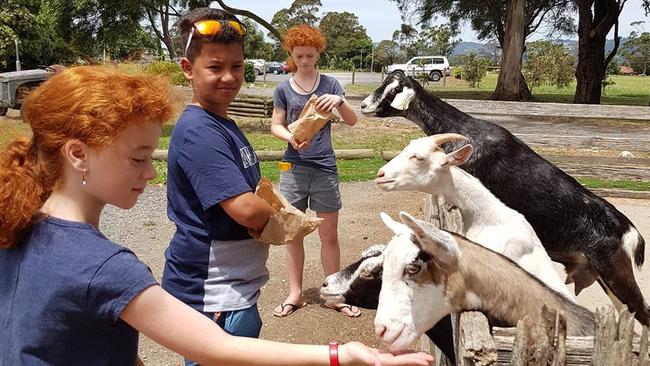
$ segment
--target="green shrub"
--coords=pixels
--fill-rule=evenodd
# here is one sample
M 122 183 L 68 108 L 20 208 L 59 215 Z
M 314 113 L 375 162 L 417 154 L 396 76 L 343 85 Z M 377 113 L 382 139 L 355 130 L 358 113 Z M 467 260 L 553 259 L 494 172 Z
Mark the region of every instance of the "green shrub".
M 245 68 L 244 73 L 244 78 L 245 82 L 255 82 L 256 78 L 256 72 L 253 64 L 246 62 L 244 65 Z
M 166 61 L 158 61 L 148 65 L 144 70 L 145 74 L 146 73 L 163 76 L 169 78 L 170 82 L 175 85 L 188 85 L 189 83 L 185 77 L 179 64 L 174 62 Z
M 480 82 L 485 76 L 487 72 L 487 68 L 489 64 L 489 60 L 484 58 L 478 57 L 475 53 L 471 53 L 468 55 L 463 57 L 464 64 L 463 65 L 461 74 L 463 79 L 469 81 L 469 86 L 473 88 L 478 86 Z
M 452 73 L 453 77 L 457 79 L 461 79 L 462 77 L 462 66 L 458 65 L 459 66 L 454 66 Z
M 576 61 L 575 56 L 571 55 L 563 45 L 543 40 L 532 42 L 527 46 L 528 61 L 523 67 L 523 73 L 528 83 L 529 87 L 533 88 L 542 85 L 553 85 L 559 88 L 568 86 L 574 79 L 575 68 Z

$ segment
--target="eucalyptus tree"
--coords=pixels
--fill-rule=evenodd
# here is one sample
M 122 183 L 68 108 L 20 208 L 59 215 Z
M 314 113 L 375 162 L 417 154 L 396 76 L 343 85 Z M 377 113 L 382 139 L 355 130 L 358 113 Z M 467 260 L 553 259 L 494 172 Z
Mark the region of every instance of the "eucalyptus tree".
M 545 19 L 549 20 L 551 29 L 567 32 L 572 30 L 572 20 L 567 11 L 571 8 L 571 0 L 393 0 L 403 14 L 415 14 L 419 16 L 419 23 L 426 24 L 439 15 L 448 18 L 452 27 L 459 27 L 460 23 L 468 21 L 481 40 L 496 38 L 502 50 L 501 59 L 501 69 L 498 82 L 492 98 L 500 100 L 528 100 L 533 98 L 521 72 L 522 59 L 526 38 L 538 29 Z
M 600 104 L 602 84 L 609 63 L 617 53 L 620 44 L 619 29 L 619 16 L 627 0 L 574 0 L 579 13 L 578 28 L 579 41 L 578 46 L 578 64 L 576 70 L 577 85 L 573 103 L 592 104 Z M 606 56 L 605 49 L 606 37 L 614 27 L 614 48 Z M 647 15 L 650 11 L 650 0 L 644 0 L 642 4 Z

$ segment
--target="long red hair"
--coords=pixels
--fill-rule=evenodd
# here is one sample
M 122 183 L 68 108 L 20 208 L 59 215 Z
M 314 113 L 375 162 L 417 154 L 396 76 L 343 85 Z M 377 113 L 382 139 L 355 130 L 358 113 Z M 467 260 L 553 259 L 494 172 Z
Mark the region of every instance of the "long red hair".
M 318 28 L 312 27 L 306 24 L 301 24 L 289 28 L 283 38 L 282 45 L 283 49 L 289 54 L 287 61 L 290 71 L 295 72 L 297 71 L 297 67 L 291 56 L 291 53 L 294 47 L 299 46 L 314 46 L 319 53 L 325 49 L 326 45 L 326 40 L 323 34 Z
M 113 69 L 96 66 L 82 66 L 68 69 L 53 76 L 27 96 L 22 112 L 25 122 L 29 124 L 33 133 L 32 138 L 19 138 L 8 145 L 0 156 L 0 248 L 7 248 L 17 245 L 23 234 L 31 227 L 35 215 L 60 180 L 63 169 L 61 149 L 68 139 L 77 139 L 94 148 L 102 148 L 111 143 L 129 124 L 152 122 L 162 124 L 173 117 L 180 98 L 179 94 L 173 91 L 167 81 L 151 76 L 137 76 L 124 74 Z

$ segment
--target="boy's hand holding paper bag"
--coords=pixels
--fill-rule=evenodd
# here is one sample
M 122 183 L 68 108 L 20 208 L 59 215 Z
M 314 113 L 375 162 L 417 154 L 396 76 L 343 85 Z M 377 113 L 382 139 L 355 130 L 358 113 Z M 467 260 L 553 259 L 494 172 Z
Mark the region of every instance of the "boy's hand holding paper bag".
M 267 244 L 281 245 L 294 240 L 302 238 L 316 229 L 320 224 L 323 219 L 310 217 L 303 212 L 294 207 L 278 192 L 273 189 L 271 181 L 267 178 L 262 178 L 259 182 L 256 189 L 255 194 L 270 204 L 276 213 L 272 215 L 266 225 L 261 232 L 249 229 L 249 233 L 254 239 Z
M 330 112 L 323 112 L 316 109 L 315 103 L 317 98 L 315 94 L 312 95 L 305 105 L 298 119 L 289 125 L 288 128 L 296 142 L 303 142 L 308 141 L 329 121 L 339 119 L 336 115 Z

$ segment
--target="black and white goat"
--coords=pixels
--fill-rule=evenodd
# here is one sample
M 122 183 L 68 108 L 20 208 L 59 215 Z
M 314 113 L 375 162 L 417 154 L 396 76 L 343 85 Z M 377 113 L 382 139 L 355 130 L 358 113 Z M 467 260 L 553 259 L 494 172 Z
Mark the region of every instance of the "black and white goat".
M 639 268 L 643 264 L 645 242 L 639 232 L 629 220 L 611 204 L 589 191 L 564 172 L 537 154 L 524 143 L 505 129 L 495 124 L 469 116 L 427 92 L 414 80 L 399 73 L 395 73 L 386 78 L 382 85 L 363 101 L 361 107 L 361 113 L 381 117 L 402 116 L 419 125 L 427 135 L 446 133 L 457 133 L 468 137 L 476 152 L 461 168 L 476 177 L 498 198 L 508 206 L 523 214 L 534 229 L 551 258 L 565 265 L 567 273 L 567 283 L 575 283 L 576 294 L 597 280 L 616 306 L 623 302 L 643 325 L 650 325 L 650 310 L 634 278 L 634 265 Z M 449 151 L 457 149 L 460 144 L 450 144 L 444 148 Z
M 383 253 L 385 245 L 377 244 L 366 249 L 362 254 L 360 259 L 344 268 L 340 271 L 327 276 L 320 291 L 321 297 L 326 303 L 333 304 L 342 303 L 372 309 L 377 309 L 382 282 L 383 260 Z M 425 332 L 429 338 L 454 365 L 455 363 L 455 355 L 452 331 L 451 316 L 446 316 Z
M 384 250 L 383 280 L 375 322 L 376 333 L 388 347 L 391 352 L 400 352 L 410 349 L 419 336 L 448 314 L 469 310 L 479 310 L 504 325 L 513 326 L 526 316 L 540 317 L 543 305 L 565 314 L 567 323 L 567 335 L 582 336 L 594 334 L 594 318 L 591 312 L 554 291 L 506 257 L 460 236 L 437 228 L 430 223 L 416 219 L 403 211 L 400 215 L 403 224 L 394 221 L 387 215 L 381 215 L 385 223 L 396 234 Z

